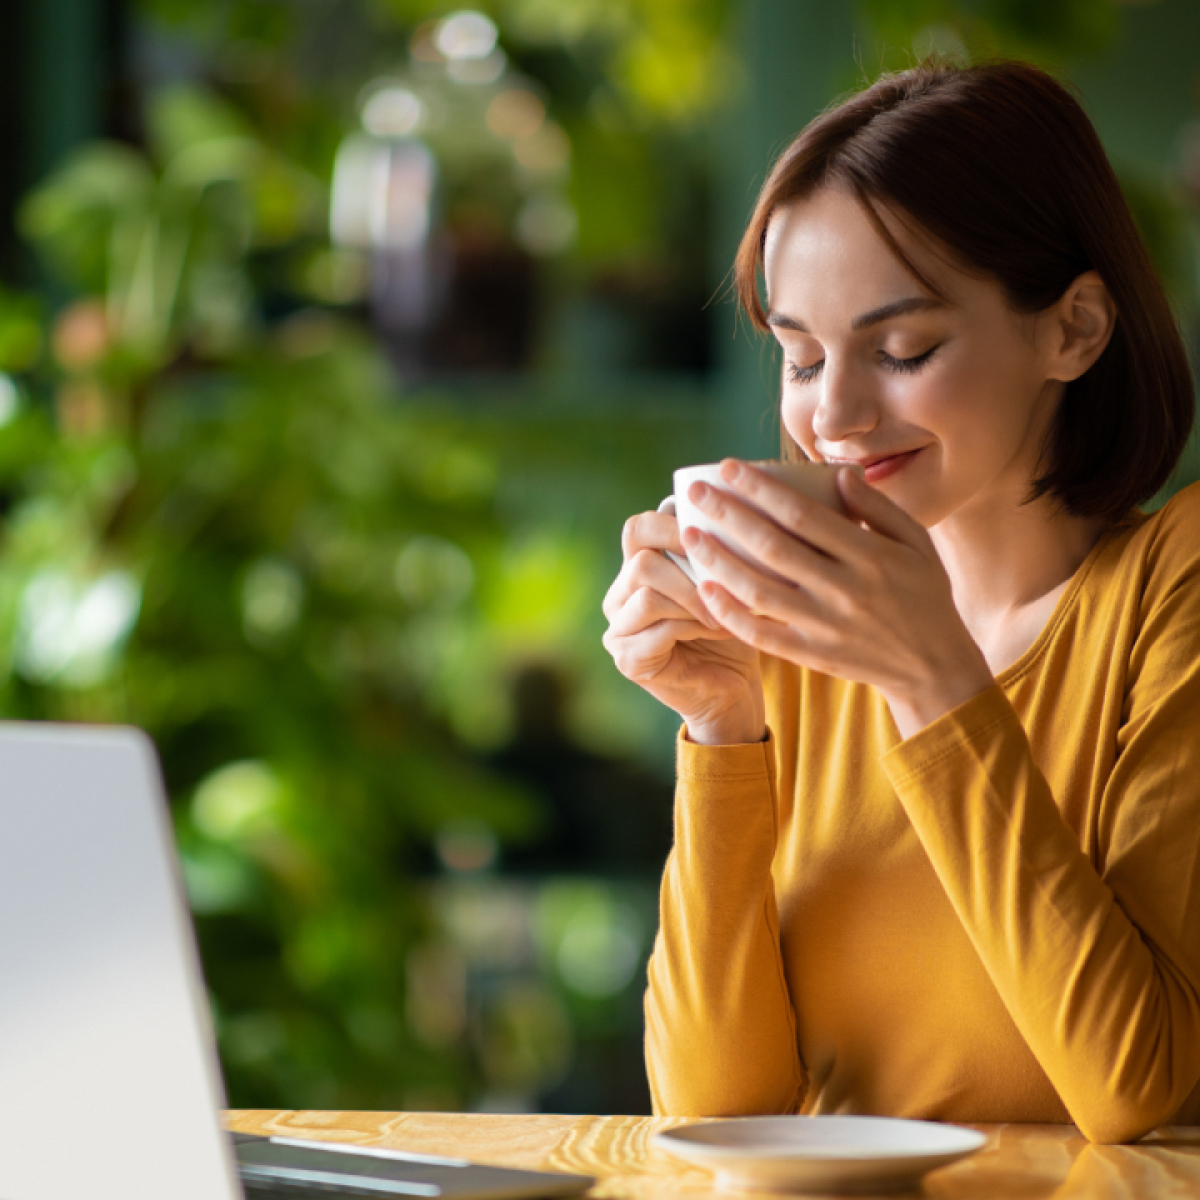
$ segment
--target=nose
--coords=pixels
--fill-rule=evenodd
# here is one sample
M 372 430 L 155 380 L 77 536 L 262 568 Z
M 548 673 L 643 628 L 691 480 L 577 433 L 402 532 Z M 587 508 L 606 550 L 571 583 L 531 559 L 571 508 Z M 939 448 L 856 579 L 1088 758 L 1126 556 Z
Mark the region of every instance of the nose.
M 878 421 L 878 404 L 869 381 L 855 375 L 845 367 L 831 362 L 828 356 L 817 386 L 819 393 L 817 405 L 812 416 L 812 430 L 818 442 L 831 446 L 870 431 Z

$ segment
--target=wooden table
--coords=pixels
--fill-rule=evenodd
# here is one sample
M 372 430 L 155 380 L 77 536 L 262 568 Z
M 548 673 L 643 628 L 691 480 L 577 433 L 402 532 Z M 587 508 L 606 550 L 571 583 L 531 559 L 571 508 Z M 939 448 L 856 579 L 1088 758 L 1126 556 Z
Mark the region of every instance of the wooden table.
M 472 1159 L 489 1164 L 590 1174 L 599 1180 L 588 1196 L 641 1200 L 664 1200 L 713 1193 L 712 1176 L 651 1147 L 651 1134 L 684 1122 L 670 1118 L 468 1114 L 272 1111 L 232 1111 L 226 1117 L 231 1130 L 383 1146 Z M 957 1200 L 1038 1200 L 1043 1197 L 1148 1200 L 1200 1199 L 1200 1127 L 1166 1127 L 1134 1146 L 1089 1145 L 1073 1126 L 1006 1125 L 976 1126 L 990 1137 L 989 1145 L 975 1156 L 926 1176 L 922 1195 Z M 722 1192 L 721 1196 L 760 1196 L 764 1193 Z

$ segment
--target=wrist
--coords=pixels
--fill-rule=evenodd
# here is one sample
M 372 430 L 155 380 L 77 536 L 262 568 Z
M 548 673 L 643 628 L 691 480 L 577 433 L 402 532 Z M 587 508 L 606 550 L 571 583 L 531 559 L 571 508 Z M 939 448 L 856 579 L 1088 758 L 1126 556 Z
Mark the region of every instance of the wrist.
M 994 677 L 980 653 L 978 660 L 957 671 L 941 673 L 921 687 L 900 692 L 884 694 L 902 739 L 907 739 L 961 705 L 972 699 L 993 685 Z
M 686 736 L 694 744 L 707 746 L 736 745 L 759 743 L 765 740 L 767 733 L 764 707 L 761 703 L 702 718 L 685 718 Z
M 724 746 L 757 744 L 766 740 L 767 732 L 765 724 L 757 726 L 749 725 L 698 725 L 688 722 L 685 727 L 687 740 L 697 745 L 710 746 Z

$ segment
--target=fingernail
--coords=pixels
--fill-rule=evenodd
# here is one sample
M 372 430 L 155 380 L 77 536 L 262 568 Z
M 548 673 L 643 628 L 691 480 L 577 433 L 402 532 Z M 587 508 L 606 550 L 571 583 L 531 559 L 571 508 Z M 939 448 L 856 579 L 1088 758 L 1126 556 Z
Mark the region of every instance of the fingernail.
M 725 460 L 721 466 L 721 474 L 724 479 L 729 482 L 735 482 L 742 476 L 743 472 L 741 464 L 736 460 Z

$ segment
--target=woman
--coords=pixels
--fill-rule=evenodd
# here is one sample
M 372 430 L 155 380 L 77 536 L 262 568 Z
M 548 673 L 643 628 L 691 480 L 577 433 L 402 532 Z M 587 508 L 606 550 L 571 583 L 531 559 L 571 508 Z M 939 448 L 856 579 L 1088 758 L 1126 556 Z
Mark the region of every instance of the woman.
M 1070 94 L 1033 66 L 1006 63 L 966 68 L 927 65 L 881 81 L 814 121 L 783 154 L 767 180 L 737 256 L 736 281 L 743 306 L 783 347 L 782 420 L 791 452 L 834 464 L 848 517 L 800 497 L 744 463 L 725 463 L 726 494 L 693 484 L 691 497 L 786 584 L 661 513 L 636 516 L 624 530 L 625 565 L 606 599 L 607 645 L 622 672 L 681 715 L 676 823 L 646 1001 L 648 1064 L 657 1111 L 693 1115 L 856 1112 L 975 1122 L 1076 1122 L 1091 1140 L 1130 1141 L 1164 1121 L 1200 1121 L 1200 489 L 1187 489 L 1151 517 L 1138 510 L 1168 479 L 1190 430 L 1194 395 L 1180 336 L 1094 130 Z M 715 576 L 697 590 L 661 552 L 687 550 Z

